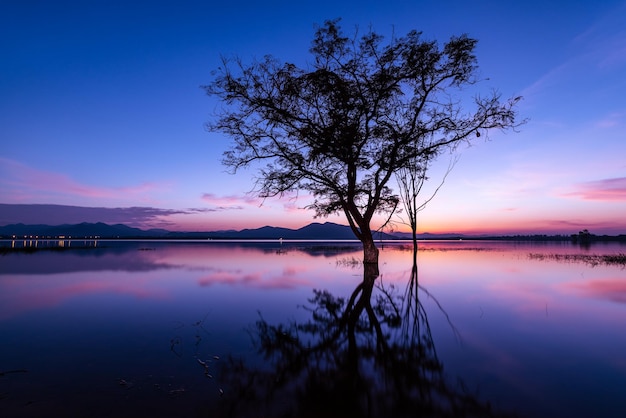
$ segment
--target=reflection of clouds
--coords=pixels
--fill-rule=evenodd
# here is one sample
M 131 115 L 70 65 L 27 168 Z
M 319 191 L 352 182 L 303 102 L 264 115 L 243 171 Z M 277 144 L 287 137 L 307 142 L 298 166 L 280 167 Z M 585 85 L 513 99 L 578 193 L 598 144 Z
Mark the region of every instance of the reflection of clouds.
M 157 251 L 139 251 L 135 245 L 125 248 L 114 248 L 83 249 L 69 250 L 61 253 L 54 251 L 42 251 L 32 254 L 19 255 L 5 258 L 2 270 L 3 275 L 9 274 L 16 275 L 41 274 L 48 275 L 61 273 L 94 272 L 111 271 L 144 272 L 167 269 L 179 268 L 181 266 L 163 259 L 162 255 Z
M 305 268 L 297 268 L 293 266 L 286 266 L 283 270 L 283 276 L 287 277 L 288 276 L 294 276 L 302 272 L 308 270 Z
M 547 308 L 548 304 L 552 305 L 554 299 L 550 295 L 550 286 L 533 283 L 496 282 L 488 286 L 488 288 L 498 300 L 506 300 L 508 306 L 518 312 L 544 312 Z
M 619 303 L 626 303 L 626 280 L 617 278 L 619 279 L 605 279 L 593 280 L 582 282 L 568 283 L 564 285 L 567 289 L 572 289 L 584 296 L 593 298 L 606 300 Z
M 226 270 L 218 270 L 203 277 L 198 280 L 198 284 L 202 286 L 225 285 L 243 287 L 249 287 L 263 289 L 292 289 L 306 285 L 310 285 L 309 281 L 294 277 L 299 273 L 297 269 L 284 268 L 282 276 L 273 276 L 270 274 L 262 272 L 244 273 L 239 270 L 228 271 Z
M 529 376 L 525 373 L 527 369 L 521 360 L 519 354 L 512 351 L 508 348 L 503 346 L 498 342 L 485 337 L 485 335 L 478 333 L 465 331 L 463 334 L 463 343 L 472 348 L 469 353 L 471 356 L 467 358 L 465 363 L 469 370 L 481 374 L 486 373 L 492 375 L 494 379 L 516 388 L 517 392 L 524 393 L 533 392 L 538 393 L 537 382 L 533 382 L 534 376 Z M 472 350 L 476 353 L 472 355 Z
M 164 289 L 160 289 L 147 285 L 146 281 L 135 277 L 131 280 L 124 280 L 116 279 L 120 273 L 102 276 L 94 274 L 92 278 L 82 273 L 79 277 L 65 278 L 57 278 L 49 276 L 41 277 L 26 277 L 12 278 L 4 277 L 0 282 L 0 320 L 7 319 L 20 313 L 57 306 L 72 298 L 105 293 L 132 296 L 139 299 L 164 299 L 168 297 L 168 293 Z

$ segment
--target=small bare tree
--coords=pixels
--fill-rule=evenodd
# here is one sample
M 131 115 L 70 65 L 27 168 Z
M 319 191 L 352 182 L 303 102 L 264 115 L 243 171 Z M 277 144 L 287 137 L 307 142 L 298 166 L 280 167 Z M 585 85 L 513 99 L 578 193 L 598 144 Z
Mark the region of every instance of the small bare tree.
M 404 210 L 405 216 L 399 216 L 402 223 L 408 225 L 411 229 L 414 254 L 416 256 L 417 246 L 417 227 L 418 215 L 436 195 L 442 186 L 458 160 L 458 156 L 453 158 L 450 163 L 439 184 L 429 196 L 423 199 L 419 200 L 418 199 L 422 193 L 422 188 L 428 179 L 427 174 L 430 162 L 427 156 L 416 162 L 400 169 L 396 173 L 401 202 Z

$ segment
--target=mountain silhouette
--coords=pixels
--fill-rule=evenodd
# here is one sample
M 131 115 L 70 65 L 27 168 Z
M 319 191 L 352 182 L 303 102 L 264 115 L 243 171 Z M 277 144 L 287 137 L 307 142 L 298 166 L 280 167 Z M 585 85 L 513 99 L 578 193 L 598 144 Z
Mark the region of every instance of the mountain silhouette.
M 91 238 L 95 237 L 108 238 L 151 237 L 155 237 L 167 235 L 170 231 L 159 229 L 143 230 L 120 224 L 109 225 L 101 222 L 95 223 L 90 223 L 84 222 L 79 224 L 47 225 L 38 224 L 36 225 L 14 224 L 0 227 L 0 236 L 7 238 L 12 238 L 35 237 L 44 238 L 48 237 L 53 238 L 63 236 L 67 238 Z
M 329 222 L 323 223 L 312 223 L 298 229 L 293 229 L 269 226 L 253 229 L 199 232 L 180 232 L 157 229 L 144 230 L 120 224 L 109 225 L 101 222 L 95 223 L 84 223 L 77 224 L 51 225 L 36 225 L 14 224 L 0 227 L 0 237 L 7 238 L 56 238 L 60 237 L 71 238 L 151 238 L 194 239 L 272 239 L 303 240 L 352 240 L 356 239 L 350 227 Z M 376 239 L 399 239 L 394 235 L 383 233 L 375 233 Z

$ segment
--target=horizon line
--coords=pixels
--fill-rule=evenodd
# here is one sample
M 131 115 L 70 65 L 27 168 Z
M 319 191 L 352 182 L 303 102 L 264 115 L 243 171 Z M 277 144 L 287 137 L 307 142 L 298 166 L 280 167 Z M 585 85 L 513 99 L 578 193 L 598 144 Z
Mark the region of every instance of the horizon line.
M 266 225 L 255 228 L 204 230 L 176 230 L 160 227 L 144 227 L 132 226 L 127 223 L 120 222 L 110 223 L 100 221 L 96 222 L 85 222 L 56 224 L 28 223 L 21 222 L 13 223 L 6 223 L 0 226 L 2 228 L 17 225 L 23 225 L 29 227 L 57 227 L 83 225 L 81 224 L 94 225 L 100 224 L 108 226 L 120 225 L 128 228 L 135 229 L 145 232 L 157 230 L 162 230 L 169 234 L 213 234 L 223 232 L 235 232 L 252 231 L 267 228 L 286 229 L 292 231 L 297 231 L 311 225 L 324 225 L 329 224 L 349 228 L 349 225 L 329 221 L 323 222 L 311 222 L 300 227 L 296 228 L 285 227 L 273 225 Z M 584 232 L 583 231 L 566 233 L 567 232 L 543 231 L 523 232 L 519 231 L 499 232 L 489 231 L 475 232 L 431 232 L 427 231 L 417 232 L 417 236 L 430 235 L 434 236 L 463 237 L 474 237 L 478 238 L 501 237 L 530 237 L 535 236 L 558 237 L 567 237 L 578 236 Z M 413 232 L 401 230 L 382 231 L 374 230 L 373 234 L 400 235 L 409 235 Z M 604 234 L 595 234 L 591 231 L 587 231 L 588 235 L 599 237 L 603 236 L 612 237 L 617 237 L 626 235 L 626 233 Z M 353 238 L 358 241 L 358 238 Z

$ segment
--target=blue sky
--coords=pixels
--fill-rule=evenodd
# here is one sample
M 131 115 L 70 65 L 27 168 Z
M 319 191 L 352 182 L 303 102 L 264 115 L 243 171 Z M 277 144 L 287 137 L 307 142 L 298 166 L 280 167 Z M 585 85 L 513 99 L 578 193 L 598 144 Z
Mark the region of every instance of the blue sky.
M 100 216 L 102 221 L 125 221 L 131 226 L 192 230 L 256 228 L 267 224 L 298 228 L 314 221 L 312 212 L 302 209 L 308 202 L 306 196 L 261 202 L 252 195 L 254 170 L 229 175 L 219 161 L 230 139 L 204 129 L 218 103 L 199 87 L 212 81 L 211 71 L 219 66 L 221 56 L 238 56 L 247 62 L 267 54 L 305 66 L 315 26 L 341 16 L 344 31 L 372 28 L 386 37 L 421 29 L 425 38 L 445 42 L 450 36 L 465 33 L 479 40 L 476 52 L 485 91 L 497 88 L 504 97 L 525 96 L 518 110 L 530 121 L 517 133 L 490 132 L 489 138 L 457 150 L 460 157 L 438 195 L 421 214 L 419 232 L 512 233 L 572 233 L 584 228 L 596 233 L 626 233 L 626 24 L 626 1 L 537 1 L 519 2 L 497 1 L 335 1 L 203 2 L 29 1 L 0 3 L 0 140 L 0 225 L 17 222 L 44 223 L 80 222 Z M 431 169 L 432 187 L 436 186 L 453 156 L 443 158 Z M 52 213 L 49 206 L 9 206 L 18 204 L 63 205 Z M 333 216 L 327 220 L 343 224 L 344 218 Z M 395 227 L 403 229 L 400 218 Z

